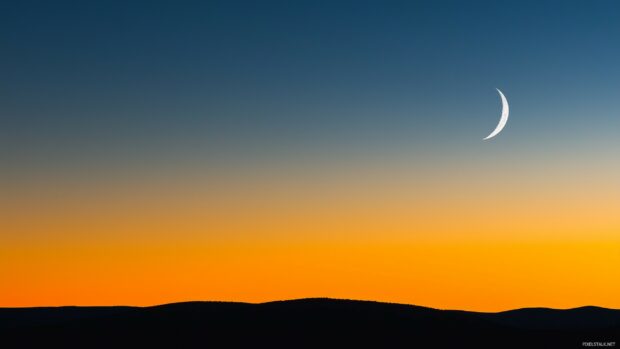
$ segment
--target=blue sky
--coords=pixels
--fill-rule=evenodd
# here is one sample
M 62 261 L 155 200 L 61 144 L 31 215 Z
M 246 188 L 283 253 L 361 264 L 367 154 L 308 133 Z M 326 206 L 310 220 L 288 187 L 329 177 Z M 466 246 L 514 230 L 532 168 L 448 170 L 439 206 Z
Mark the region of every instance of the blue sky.
M 5 1 L 0 8 L 2 60 L 0 90 L 0 117 L 2 121 L 2 158 L 15 163 L 74 162 L 87 159 L 160 156 L 207 156 L 240 158 L 249 153 L 278 158 L 282 153 L 315 151 L 330 154 L 347 148 L 366 153 L 381 149 L 426 152 L 440 156 L 442 150 L 459 153 L 480 150 L 480 140 L 494 128 L 501 110 L 495 87 L 503 90 L 511 104 L 511 118 L 506 129 L 495 142 L 494 149 L 518 149 L 517 157 L 550 149 L 591 152 L 597 156 L 618 145 L 618 107 L 620 46 L 616 42 L 620 34 L 620 5 L 612 1 L 410 1 L 267 1 L 263 2 L 65 1 Z

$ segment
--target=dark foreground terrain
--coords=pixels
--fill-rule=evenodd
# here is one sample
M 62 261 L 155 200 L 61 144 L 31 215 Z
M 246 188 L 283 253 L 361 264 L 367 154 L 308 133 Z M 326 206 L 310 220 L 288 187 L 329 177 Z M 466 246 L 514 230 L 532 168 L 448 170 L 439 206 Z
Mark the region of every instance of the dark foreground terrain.
M 620 310 L 587 307 L 565 310 L 530 308 L 497 313 L 483 313 L 441 310 L 408 305 L 360 301 L 325 299 L 302 299 L 258 304 L 215 302 L 188 302 L 149 307 L 69 307 L 47 308 L 0 308 L 0 347 L 13 348 L 47 348 L 52 347 L 75 348 L 141 348 L 158 347 L 181 348 L 191 347 L 202 348 L 354 348 L 358 347 L 397 348 L 559 348 L 612 347 L 620 338 Z

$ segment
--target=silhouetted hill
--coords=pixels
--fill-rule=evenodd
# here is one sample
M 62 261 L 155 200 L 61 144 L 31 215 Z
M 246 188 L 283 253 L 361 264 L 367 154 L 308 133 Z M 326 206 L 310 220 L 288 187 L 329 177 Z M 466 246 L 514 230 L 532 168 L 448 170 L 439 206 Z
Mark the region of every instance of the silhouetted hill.
M 590 307 L 562 310 L 539 308 L 521 309 L 496 313 L 485 313 L 434 309 L 409 305 L 361 301 L 325 299 L 301 299 L 257 304 L 221 302 L 187 302 L 148 307 L 106 307 L 0 308 L 0 347 L 126 348 L 159 347 L 194 348 L 330 348 L 374 347 L 379 348 L 465 348 L 582 348 L 582 342 L 616 342 L 620 336 L 620 310 Z

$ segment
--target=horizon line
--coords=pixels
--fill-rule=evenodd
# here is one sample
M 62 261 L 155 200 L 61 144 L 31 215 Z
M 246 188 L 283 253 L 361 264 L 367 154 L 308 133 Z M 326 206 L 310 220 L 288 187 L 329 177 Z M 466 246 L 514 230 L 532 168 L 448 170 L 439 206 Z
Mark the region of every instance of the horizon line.
M 283 302 L 310 301 L 345 301 L 354 302 L 377 303 L 388 305 L 395 305 L 415 307 L 443 311 L 457 311 L 475 313 L 485 313 L 489 314 L 523 310 L 535 310 L 567 311 L 588 308 L 593 308 L 616 311 L 620 311 L 618 308 L 611 308 L 594 305 L 585 305 L 566 308 L 556 308 L 541 306 L 534 306 L 514 308 L 496 311 L 485 311 L 445 308 L 438 308 L 415 304 L 372 300 L 343 298 L 321 297 L 304 297 L 302 298 L 296 298 L 258 302 L 231 301 L 221 300 L 190 300 L 139 306 L 141 305 L 124 305 L 120 304 L 114 305 L 47 305 L 18 307 L 4 306 L 0 306 L 0 310 L 17 309 L 39 309 L 62 308 L 149 308 L 192 303 L 224 303 L 235 304 L 260 305 Z

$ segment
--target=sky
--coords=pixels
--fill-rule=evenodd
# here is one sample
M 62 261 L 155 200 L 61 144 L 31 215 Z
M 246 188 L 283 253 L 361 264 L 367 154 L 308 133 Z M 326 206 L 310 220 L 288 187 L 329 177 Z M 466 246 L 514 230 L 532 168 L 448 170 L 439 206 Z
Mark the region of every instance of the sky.
M 613 1 L 66 1 L 25 1 L 2 1 L 0 13 L 0 306 L 87 305 L 148 305 L 191 300 L 264 301 L 308 297 L 332 297 L 408 303 L 439 308 L 491 311 L 534 306 L 563 308 L 591 305 L 620 308 L 620 161 L 619 60 L 620 4 Z M 510 102 L 510 120 L 499 136 L 483 142 L 499 121 L 501 106 L 498 87 Z

